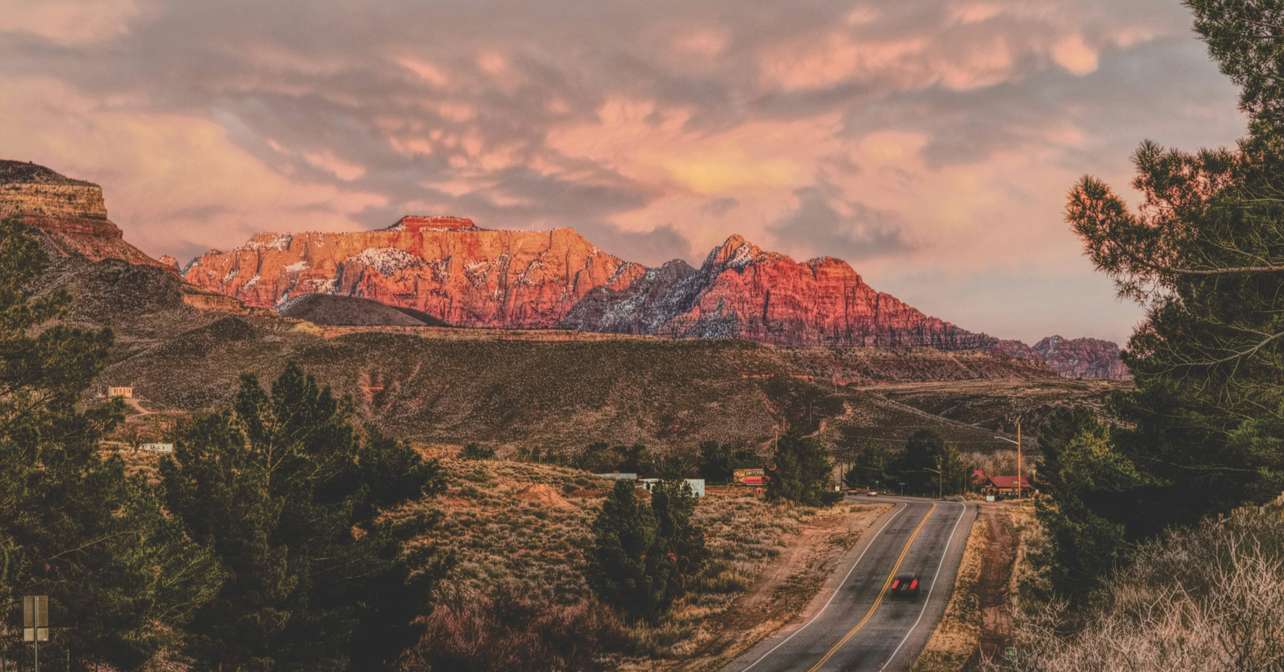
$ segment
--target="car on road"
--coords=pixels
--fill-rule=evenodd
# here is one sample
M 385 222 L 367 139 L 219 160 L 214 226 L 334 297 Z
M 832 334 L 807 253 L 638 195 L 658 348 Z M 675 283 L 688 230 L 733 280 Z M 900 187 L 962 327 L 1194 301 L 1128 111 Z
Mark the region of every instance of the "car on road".
M 919 577 L 915 574 L 906 574 L 897 576 L 893 580 L 889 589 L 889 594 L 893 597 L 911 598 L 915 597 L 919 594 L 920 582 Z
M 871 497 L 878 496 L 878 492 L 875 490 L 869 490 L 864 494 L 867 496 Z

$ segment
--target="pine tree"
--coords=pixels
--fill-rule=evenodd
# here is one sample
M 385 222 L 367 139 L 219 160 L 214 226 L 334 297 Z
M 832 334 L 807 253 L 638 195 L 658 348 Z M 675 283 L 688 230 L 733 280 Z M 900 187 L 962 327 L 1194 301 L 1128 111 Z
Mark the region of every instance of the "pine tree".
M 246 376 L 230 409 L 200 418 L 184 434 L 162 470 L 171 509 L 198 539 L 211 545 L 230 578 L 214 600 L 199 610 L 193 622 L 193 654 L 200 660 L 237 669 L 392 669 L 401 652 L 415 642 L 420 630 L 414 619 L 430 609 L 429 594 L 445 568 L 427 555 L 407 557 L 402 545 L 431 521 L 398 524 L 379 518 L 380 511 L 440 490 L 445 486 L 437 463 L 420 459 L 409 447 L 368 430 L 363 437 L 351 423 L 346 408 L 292 363 L 266 392 L 252 376 Z
M 50 598 L 53 625 L 59 628 L 50 647 L 63 648 L 77 665 L 105 663 L 124 669 L 136 668 L 162 648 L 177 646 L 184 625 L 222 580 L 209 552 L 193 543 L 179 523 L 164 516 L 150 486 L 126 475 L 120 459 L 100 457 L 99 441 L 122 416 L 119 404 L 106 404 L 78 410 L 76 406 L 106 362 L 112 339 L 110 332 L 76 329 L 55 324 L 70 300 L 59 292 L 33 298 L 28 289 L 47 268 L 48 258 L 38 244 L 19 224 L 4 222 L 0 224 L 0 605 L 11 624 L 24 594 L 47 594 Z
M 1224 71 L 1242 87 L 1241 107 L 1250 117 L 1250 133 L 1236 148 L 1187 153 L 1144 142 L 1134 155 L 1137 172 L 1133 185 L 1143 196 L 1135 213 L 1102 181 L 1086 176 L 1069 194 L 1066 216 L 1097 266 L 1113 278 L 1120 293 L 1147 307 L 1147 319 L 1131 339 L 1124 357 L 1135 377 L 1137 391 L 1119 396 L 1111 409 L 1124 421 L 1108 436 L 1108 445 L 1138 476 L 1123 503 L 1113 508 L 1093 505 L 1092 515 L 1123 527 L 1125 539 L 1133 540 L 1243 504 L 1274 498 L 1284 487 L 1284 266 L 1284 93 L 1279 81 L 1284 52 L 1284 1 L 1190 0 L 1196 26 Z
M 649 555 L 670 566 L 661 599 L 661 607 L 665 609 L 686 592 L 708 558 L 703 530 L 693 522 L 693 515 L 698 501 L 684 480 L 671 480 L 658 483 L 652 490 L 651 506 L 656 522 L 656 546 Z
M 779 438 L 767 479 L 767 494 L 770 499 L 791 501 L 811 506 L 831 505 L 842 496 L 832 490 L 832 466 L 822 445 L 812 439 L 801 437 L 791 432 Z
M 599 598 L 630 618 L 656 622 L 689 587 L 702 568 L 707 558 L 703 532 L 692 520 L 696 499 L 684 481 L 661 481 L 653 489 L 649 506 L 640 501 L 633 482 L 617 481 L 594 524 L 595 543 L 588 574 L 589 583 Z
M 632 618 L 654 618 L 658 611 L 660 596 L 654 585 L 648 562 L 648 556 L 656 541 L 656 519 L 651 509 L 639 502 L 633 482 L 622 480 L 616 482 L 594 524 L 595 542 L 588 575 L 589 584 L 603 601 Z
M 895 465 L 895 470 L 911 492 L 924 493 L 937 491 L 937 474 L 932 471 L 937 467 L 938 458 L 945 453 L 944 443 L 939 435 L 929 430 L 918 430 L 907 439 L 905 450 Z

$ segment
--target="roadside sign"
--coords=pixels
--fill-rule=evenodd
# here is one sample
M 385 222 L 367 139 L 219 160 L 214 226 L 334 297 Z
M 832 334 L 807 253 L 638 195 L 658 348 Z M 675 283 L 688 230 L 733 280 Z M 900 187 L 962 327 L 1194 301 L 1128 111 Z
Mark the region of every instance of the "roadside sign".
M 37 596 L 25 596 L 23 600 L 23 641 L 28 642 L 44 642 L 49 640 L 48 597 L 44 595 Z

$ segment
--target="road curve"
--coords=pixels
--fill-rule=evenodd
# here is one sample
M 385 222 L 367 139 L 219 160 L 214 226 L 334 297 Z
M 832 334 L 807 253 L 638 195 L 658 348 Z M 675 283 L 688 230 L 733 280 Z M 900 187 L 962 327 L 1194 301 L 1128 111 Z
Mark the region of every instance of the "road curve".
M 811 618 L 785 627 L 741 655 L 726 668 L 730 672 L 764 672 L 842 670 L 896 671 L 910 669 L 940 620 L 951 593 L 965 543 L 976 514 L 975 506 L 923 499 L 886 497 L 868 499 L 894 505 L 846 556 L 825 588 L 825 602 Z M 917 574 L 922 578 L 919 598 L 907 600 L 886 597 L 891 577 L 897 574 Z

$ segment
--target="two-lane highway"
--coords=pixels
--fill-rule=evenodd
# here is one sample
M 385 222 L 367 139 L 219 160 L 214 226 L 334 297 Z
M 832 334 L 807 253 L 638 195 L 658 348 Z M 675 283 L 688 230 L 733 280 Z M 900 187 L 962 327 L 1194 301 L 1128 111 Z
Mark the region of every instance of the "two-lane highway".
M 727 669 L 736 672 L 761 672 L 841 670 L 909 670 L 945 610 L 975 511 L 961 503 L 908 498 L 876 498 L 894 506 L 844 559 L 820 609 L 806 621 L 782 629 L 735 660 Z M 887 596 L 892 579 L 899 574 L 918 574 L 921 586 L 918 598 L 902 599 Z

